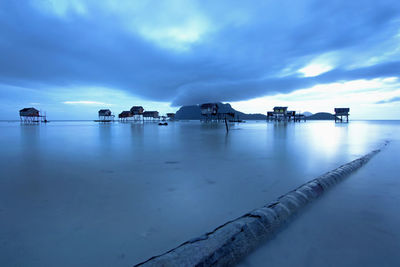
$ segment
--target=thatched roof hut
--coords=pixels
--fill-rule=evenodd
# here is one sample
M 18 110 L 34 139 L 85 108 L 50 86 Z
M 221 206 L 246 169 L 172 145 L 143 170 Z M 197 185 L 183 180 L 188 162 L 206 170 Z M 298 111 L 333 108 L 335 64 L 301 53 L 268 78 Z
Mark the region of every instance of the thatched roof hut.
M 142 115 L 144 112 L 144 108 L 141 106 L 133 106 L 130 110 L 130 111 L 132 114 L 133 115 Z
M 338 116 L 348 116 L 349 114 L 350 108 L 335 108 L 334 111 L 335 111 L 335 115 Z
M 289 107 L 284 107 L 278 106 L 273 108 L 275 114 L 281 114 L 286 115 L 287 111 L 287 108 Z
M 143 117 L 152 118 L 158 118 L 159 116 L 159 112 L 157 111 L 146 111 L 143 113 Z
M 132 116 L 132 113 L 129 111 L 123 111 L 117 116 L 120 118 L 127 118 Z
M 98 113 L 99 117 L 102 116 L 112 116 L 111 110 L 107 109 L 100 109 Z
M 349 114 L 350 108 L 336 108 L 334 109 L 335 113 L 335 122 L 349 122 Z M 345 117 L 345 121 L 344 119 Z
M 25 117 L 39 117 L 40 113 L 38 112 L 40 111 L 32 107 L 29 108 L 24 108 L 19 111 L 20 116 Z
M 205 103 L 200 105 L 201 113 L 203 115 L 216 115 L 218 112 L 218 104 L 216 103 Z

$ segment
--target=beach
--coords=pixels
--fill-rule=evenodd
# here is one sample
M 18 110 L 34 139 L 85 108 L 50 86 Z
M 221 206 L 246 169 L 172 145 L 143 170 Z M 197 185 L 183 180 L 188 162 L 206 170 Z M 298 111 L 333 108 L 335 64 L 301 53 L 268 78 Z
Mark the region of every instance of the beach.
M 395 161 L 399 151 L 400 121 L 352 121 L 348 124 L 323 121 L 300 123 L 277 123 L 251 122 L 230 125 L 230 132 L 226 133 L 224 124 L 206 124 L 194 121 L 170 122 L 166 128 L 153 123 L 123 123 L 101 124 L 88 122 L 52 122 L 46 125 L 22 125 L 18 122 L 0 122 L 1 165 L 0 194 L 0 265 L 5 266 L 131 266 L 173 248 L 190 239 L 201 235 L 226 222 L 264 205 L 302 184 L 322 174 L 369 152 L 390 139 L 389 146 L 364 167 L 310 206 L 271 241 L 242 262 L 242 266 L 257 266 L 262 262 L 267 262 L 273 266 L 290 266 L 299 261 L 306 266 L 320 266 L 326 257 L 340 257 L 338 265 L 374 263 L 384 260 L 391 264 L 400 261 L 394 252 L 399 243 L 398 216 L 394 210 L 400 200 L 396 194 L 399 188 L 396 174 L 399 168 Z M 368 248 L 375 248 L 376 254 L 361 257 Z M 350 243 L 343 238 L 357 232 Z

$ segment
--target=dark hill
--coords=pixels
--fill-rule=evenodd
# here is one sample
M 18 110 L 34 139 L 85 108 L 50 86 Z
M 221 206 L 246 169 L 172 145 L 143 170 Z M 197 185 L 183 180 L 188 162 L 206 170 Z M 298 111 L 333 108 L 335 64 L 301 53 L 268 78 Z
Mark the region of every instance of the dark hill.
M 334 120 L 335 118 L 336 117 L 332 114 L 324 112 L 319 112 L 321 113 L 316 113 L 310 116 L 308 116 L 307 115 L 306 120 Z
M 225 104 L 221 103 L 218 103 L 218 111 L 222 113 L 234 113 L 236 119 L 247 120 L 266 120 L 266 115 L 260 114 L 247 114 L 233 109 L 229 103 Z M 190 106 L 182 106 L 176 113 L 175 118 L 179 120 L 200 120 L 201 118 L 201 113 L 199 105 L 192 105 Z

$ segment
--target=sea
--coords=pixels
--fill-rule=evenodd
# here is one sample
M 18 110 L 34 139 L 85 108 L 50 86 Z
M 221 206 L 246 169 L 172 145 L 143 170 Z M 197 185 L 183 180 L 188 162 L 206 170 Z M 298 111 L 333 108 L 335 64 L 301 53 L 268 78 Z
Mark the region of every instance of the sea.
M 388 209 L 384 218 L 376 218 L 371 198 L 382 199 L 398 207 L 400 200 L 395 194 L 399 189 L 399 163 L 400 121 L 351 121 L 347 123 L 336 123 L 332 121 L 311 121 L 296 123 L 249 121 L 242 123 L 230 123 L 228 132 L 223 123 L 205 123 L 197 121 L 169 121 L 166 127 L 152 122 L 100 123 L 92 121 L 52 121 L 46 124 L 31 125 L 13 121 L 1 121 L 0 129 L 0 266 L 132 266 L 151 257 L 165 252 L 188 240 L 213 230 L 220 225 L 268 203 L 308 181 L 380 147 L 388 140 L 394 148 L 360 177 L 349 177 L 349 181 L 363 181 L 358 204 L 352 205 L 354 188 L 360 188 L 359 184 L 341 185 L 315 204 L 315 209 L 323 213 L 314 213 L 312 206 L 298 220 L 297 228 L 289 226 L 265 247 L 261 248 L 242 262 L 243 266 L 287 266 L 296 263 L 305 266 L 329 266 L 329 256 L 342 257 L 334 253 L 339 238 L 351 237 L 353 250 L 357 250 L 357 241 L 374 243 L 388 241 L 379 256 L 390 259 L 389 263 L 396 263 L 400 258 L 389 251 L 400 248 L 400 232 L 395 230 L 400 221 L 394 207 Z M 352 220 L 352 228 L 338 235 L 334 231 L 349 218 L 339 212 L 348 205 L 358 210 L 369 211 Z M 375 231 L 371 240 L 360 239 L 352 230 L 372 221 L 380 220 L 371 226 Z M 358 265 L 357 259 L 363 257 L 364 250 L 356 252 L 341 250 L 353 267 Z M 377 191 L 381 172 L 392 177 L 385 180 L 385 186 Z M 333 220 L 338 223 L 325 229 L 312 230 Z M 291 242 L 291 236 L 297 237 L 296 242 Z M 328 209 L 337 211 L 332 216 Z M 316 253 L 322 247 L 325 253 Z M 394 196 L 388 201 L 386 195 Z M 307 228 L 311 221 L 315 225 Z

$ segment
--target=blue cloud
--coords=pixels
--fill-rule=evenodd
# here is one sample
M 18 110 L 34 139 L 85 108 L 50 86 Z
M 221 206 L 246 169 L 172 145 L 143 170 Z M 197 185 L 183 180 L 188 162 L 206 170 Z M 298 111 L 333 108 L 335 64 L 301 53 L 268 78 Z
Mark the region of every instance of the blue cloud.
M 327 2 L 313 1 L 271 3 L 264 1 L 245 2 L 235 5 L 227 1 L 176 1 L 157 9 L 158 1 L 140 5 L 123 0 L 120 7 L 110 5 L 110 1 L 54 1 L 53 6 L 45 5 L 50 1 L 33 1 L 28 5 L 9 0 L 0 3 L 0 83 L 31 88 L 40 92 L 62 87 L 96 86 L 120 89 L 146 99 L 169 102 L 178 105 L 208 101 L 238 101 L 276 93 L 285 93 L 322 83 L 386 77 L 397 77 L 400 69 L 400 56 L 397 51 L 400 7 L 399 1 L 331 1 Z M 331 70 L 314 77 L 302 77 L 297 71 L 317 57 L 327 53 L 335 53 L 335 64 Z M 292 70 L 282 76 L 283 70 Z M 375 61 L 368 62 L 373 56 Z

